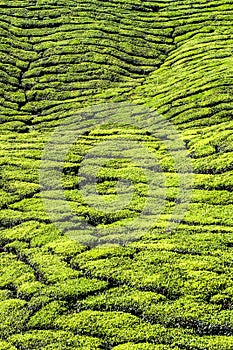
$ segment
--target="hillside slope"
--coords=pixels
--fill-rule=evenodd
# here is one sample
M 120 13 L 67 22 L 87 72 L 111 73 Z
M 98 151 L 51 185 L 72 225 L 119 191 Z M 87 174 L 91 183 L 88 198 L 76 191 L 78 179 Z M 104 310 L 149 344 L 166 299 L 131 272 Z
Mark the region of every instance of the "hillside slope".
M 164 0 L 152 1 L 130 0 L 111 1 L 47 0 L 0 0 L 0 119 L 1 123 L 0 216 L 0 350 L 68 349 L 125 350 L 229 350 L 233 348 L 233 261 L 232 257 L 233 207 L 233 108 L 232 80 L 233 74 L 233 0 Z M 40 168 L 44 150 L 54 130 L 83 108 L 92 107 L 97 113 L 96 120 L 105 114 L 117 115 L 118 106 L 126 102 L 128 110 L 134 105 L 156 113 L 178 132 L 189 157 L 180 163 L 192 163 L 192 171 L 178 174 L 172 160 L 172 155 L 160 140 L 147 130 L 148 115 L 142 115 L 142 129 L 134 127 L 132 114 L 127 121 L 132 121 L 132 126 L 109 123 L 90 128 L 71 148 L 64 162 L 62 183 L 66 200 L 73 212 L 91 226 L 103 230 L 97 244 L 94 237 L 83 231 L 83 241 L 75 240 L 75 222 L 66 213 L 54 223 L 45 207 L 40 192 Z M 147 217 L 139 224 L 139 238 L 119 244 L 125 232 L 124 228 L 142 212 L 148 193 L 148 184 L 142 171 L 146 168 L 150 170 L 151 163 L 135 147 L 133 154 L 137 154 L 138 166 L 130 159 L 118 159 L 106 165 L 98 177 L 98 192 L 110 205 L 119 194 L 116 187 L 117 179 L 126 179 L 134 185 L 135 192 L 131 202 L 120 210 L 107 212 L 99 211 L 87 204 L 81 195 L 78 174 L 84 158 L 96 144 L 100 146 L 90 160 L 82 179 L 90 178 L 97 162 L 103 158 L 102 142 L 136 141 L 152 152 L 158 160 L 157 179 L 162 174 L 166 181 L 152 197 L 152 204 L 165 196 L 161 212 L 155 217 Z M 44 197 L 51 206 L 61 203 L 60 193 L 52 187 L 53 178 L 49 177 Z M 176 199 L 180 183 L 188 185 L 191 174 L 193 178 L 191 198 L 184 203 Z M 180 210 L 173 221 L 177 224 L 174 230 L 167 230 L 167 225 L 176 207 Z M 50 167 L 55 172 L 60 167 L 56 154 Z M 179 158 L 179 149 L 174 144 L 175 156 Z M 125 198 L 129 193 L 123 188 L 120 193 Z M 94 195 L 91 199 L 95 204 L 99 199 Z

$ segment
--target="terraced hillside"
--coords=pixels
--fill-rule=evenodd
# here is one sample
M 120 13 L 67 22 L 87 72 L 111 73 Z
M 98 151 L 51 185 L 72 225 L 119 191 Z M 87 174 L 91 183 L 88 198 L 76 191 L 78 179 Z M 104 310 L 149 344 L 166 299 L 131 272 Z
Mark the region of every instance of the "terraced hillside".
M 233 88 L 233 0 L 161 0 L 153 1 L 131 0 L 4 0 L 0 0 L 0 118 L 1 122 L 0 215 L 0 350 L 32 350 L 36 349 L 103 350 L 233 350 L 233 240 L 232 236 L 233 228 Z M 107 120 L 103 123 L 72 125 L 71 131 L 83 126 L 83 134 L 72 144 L 63 164 L 58 153 L 49 159 L 48 185 L 41 189 L 41 160 L 55 130 L 59 130 L 55 144 L 66 145 L 59 125 L 69 129 L 69 122 L 83 107 L 95 111 L 95 120 Z M 155 215 L 146 214 L 137 227 L 137 239 L 128 239 L 125 228 L 136 221 L 146 204 L 148 197 L 154 210 L 162 203 Z M 98 174 L 97 193 L 91 194 L 88 204 L 79 188 L 88 191 L 96 164 L 102 165 L 105 162 Z M 64 212 L 60 192 L 52 185 L 62 162 L 62 189 L 71 213 Z M 152 154 L 157 160 L 154 177 L 159 183 L 157 191 L 150 194 L 145 171 L 151 174 Z M 120 143 L 123 156 L 108 160 L 101 145 Z M 164 129 L 158 128 L 162 135 L 152 133 L 148 125 L 159 123 L 154 113 L 160 116 Z M 130 140 L 151 152 L 148 157 L 136 147 L 132 150 L 126 148 Z M 87 229 L 78 231 L 82 238 L 77 240 L 77 227 L 74 217 L 89 225 Z M 100 197 L 114 210 L 98 210 Z M 173 159 L 179 159 L 183 170 L 177 173 Z M 135 107 L 142 127 L 133 124 Z M 129 181 L 134 191 L 132 197 L 127 203 Z M 192 188 L 191 197 L 179 198 L 180 187 L 182 196 Z M 51 219 L 50 208 L 58 207 L 55 218 Z M 80 180 L 79 172 L 85 159 L 87 163 Z M 125 104 L 129 117 L 117 108 Z M 123 207 L 115 211 L 118 196 Z M 186 158 L 181 157 L 181 142 L 184 146 Z M 177 225 L 171 230 L 167 229 L 170 221 Z M 100 231 L 100 236 L 96 238 L 91 229 Z M 127 180 L 124 186 L 119 188 L 119 180 Z M 172 138 L 179 135 L 179 143 Z M 172 133 L 167 131 L 166 126 L 171 127 Z M 174 149 L 166 148 L 169 143 Z

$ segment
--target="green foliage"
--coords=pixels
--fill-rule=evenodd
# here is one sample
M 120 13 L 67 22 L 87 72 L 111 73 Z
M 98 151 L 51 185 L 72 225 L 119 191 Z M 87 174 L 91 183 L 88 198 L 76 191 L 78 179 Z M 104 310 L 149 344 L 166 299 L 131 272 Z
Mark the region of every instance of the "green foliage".
M 228 350 L 233 348 L 232 317 L 233 293 L 232 267 L 233 226 L 232 211 L 233 206 L 232 67 L 232 0 L 146 1 L 137 0 L 87 1 L 62 0 L 14 1 L 0 0 L 1 27 L 0 32 L 0 145 L 0 272 L 0 350 L 66 349 L 167 350 Z M 188 181 L 190 173 L 177 174 L 172 156 L 160 139 L 156 139 L 147 132 L 127 125 L 102 125 L 91 130 L 74 144 L 67 156 L 63 170 L 64 193 L 71 210 L 83 220 L 105 231 L 98 241 L 105 246 L 93 249 L 70 239 L 77 236 L 73 223 L 64 217 L 61 225 L 67 231 L 65 236 L 51 223 L 40 198 L 39 171 L 43 149 L 55 127 L 82 107 L 117 101 L 126 101 L 150 107 L 176 127 L 188 150 L 195 174 L 195 181 L 187 213 L 176 230 L 170 234 L 165 229 L 176 205 L 183 210 L 185 205 L 176 201 L 179 190 L 179 180 Z M 91 207 L 80 193 L 80 184 L 93 173 L 98 160 L 105 156 L 103 148 L 88 165 L 82 177 L 78 177 L 83 158 L 95 145 L 107 140 L 114 141 L 119 138 L 135 141 L 148 148 L 156 157 L 166 180 L 151 205 L 156 205 L 158 197 L 165 195 L 165 205 L 159 218 L 149 216 L 137 226 L 141 239 L 122 247 L 118 246 L 119 237 L 125 234 L 125 227 L 143 210 L 148 194 L 148 183 L 143 170 L 150 162 L 147 158 L 138 154 L 139 166 L 131 162 L 132 152 L 123 152 L 127 159 L 108 162 L 99 173 L 96 189 L 99 195 L 90 197 Z M 125 207 L 115 210 L 114 203 L 118 196 L 116 184 L 118 179 L 131 180 L 134 191 L 132 199 Z M 100 196 L 114 209 L 110 214 L 96 210 L 95 204 Z M 47 190 L 47 197 L 56 200 L 57 191 Z M 83 241 L 89 243 L 89 232 L 85 232 Z M 126 204 L 127 193 L 123 190 L 120 194 Z
M 42 247 L 43 251 L 52 252 L 52 253 L 62 257 L 63 258 L 68 259 L 80 253 L 86 249 L 83 245 L 79 244 L 79 243 L 69 239 L 65 236 L 62 237 L 57 239 L 58 240 L 51 241 L 51 234 L 50 237 L 50 241 Z
M 79 272 L 71 269 L 68 264 L 60 260 L 58 256 L 53 255 L 49 254 L 45 254 L 37 248 L 34 248 L 35 250 L 32 249 L 28 251 L 30 255 L 28 256 L 28 260 L 31 266 L 38 271 L 38 273 L 42 275 L 45 280 L 49 283 L 63 282 L 70 278 L 75 278 L 79 276 Z
M 36 221 L 28 221 L 16 226 L 10 229 L 0 230 L 0 236 L 1 242 L 4 243 L 11 242 L 15 240 L 27 242 L 32 242 L 32 247 L 36 246 L 40 246 L 46 243 L 50 242 L 54 239 L 56 239 L 60 236 L 58 231 L 54 227 L 53 225 L 47 225 L 40 223 Z
M 16 257 L 13 254 L 1 253 L 0 266 L 1 266 L 0 287 L 3 288 L 13 285 L 15 286 L 19 286 L 24 283 L 27 282 L 31 281 L 31 282 L 35 280 L 35 277 L 32 269 L 21 261 L 17 261 Z
M 110 289 L 107 291 L 96 296 L 91 296 L 77 304 L 80 308 L 84 308 L 97 310 L 101 311 L 105 310 L 110 311 L 118 311 L 131 312 L 137 314 L 146 314 L 146 311 L 151 308 L 151 306 L 166 300 L 166 299 L 163 295 L 150 292 L 144 292 L 124 286 Z
M 7 299 L 9 300 L 1 301 L 0 304 L 0 333 L 2 338 L 4 339 L 8 338 L 11 334 L 22 332 L 25 327 L 25 325 L 29 317 L 29 313 L 26 309 L 25 311 L 26 302 L 21 300 L 15 299 Z
M 67 329 L 81 335 L 86 334 L 103 338 L 106 343 L 112 346 L 118 343 L 122 343 L 132 341 L 141 342 L 152 341 L 150 342 L 162 343 L 165 341 L 170 342 L 174 337 L 178 337 L 182 334 L 178 330 L 175 336 L 170 330 L 158 325 L 151 325 L 143 322 L 137 317 L 127 313 L 115 312 L 83 311 L 77 314 L 62 316 L 55 321 L 55 324 L 63 329 Z
M 100 349 L 101 341 L 96 338 L 81 336 L 74 336 L 71 332 L 63 331 L 41 330 L 37 330 L 39 331 L 26 332 L 23 334 L 17 334 L 10 337 L 11 343 L 15 345 L 18 349 L 22 350 L 26 350 L 43 349 L 51 350 L 60 349 L 58 350 L 66 349 L 73 350 L 77 349 L 84 350 L 96 350 Z
M 48 304 L 43 307 L 31 317 L 28 323 L 28 327 L 34 329 L 32 328 L 41 329 L 49 329 L 54 326 L 53 325 L 54 320 L 67 309 L 64 307 L 62 302 L 56 301 L 52 301 L 52 302 Z
M 3 350 L 15 350 L 18 349 L 7 342 L 3 341 L 0 341 L 0 349 Z
M 127 344 L 119 345 L 113 348 L 113 350 L 170 350 L 171 348 L 170 346 L 164 345 L 157 345 L 146 343 L 140 343 L 136 344 L 132 343 L 125 343 Z M 177 350 L 181 349 L 178 347 L 172 347 L 172 349 Z
M 205 337 L 191 337 L 179 342 L 177 345 L 182 346 L 187 346 L 191 349 L 196 350 L 216 350 L 220 349 L 227 350 L 231 348 L 233 343 L 233 337 L 231 336 L 207 336 Z
M 9 299 L 11 296 L 11 292 L 9 290 L 5 289 L 1 290 L 0 291 L 0 301 L 3 301 Z
M 46 297 L 50 300 L 66 300 L 71 304 L 79 298 L 87 295 L 91 293 L 100 291 L 107 287 L 108 284 L 106 282 L 95 279 L 89 279 L 82 277 L 71 279 L 66 278 L 65 282 L 61 281 L 55 284 L 47 286 L 38 281 L 34 282 L 27 282 L 21 285 L 18 290 L 19 296 L 22 298 L 29 299 L 33 296 L 34 297 Z

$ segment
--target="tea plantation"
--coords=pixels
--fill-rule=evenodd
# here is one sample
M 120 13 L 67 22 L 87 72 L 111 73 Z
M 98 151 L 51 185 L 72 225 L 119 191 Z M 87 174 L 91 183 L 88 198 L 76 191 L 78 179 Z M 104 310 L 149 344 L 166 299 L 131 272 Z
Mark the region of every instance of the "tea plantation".
M 233 83 L 233 0 L 0 0 L 0 256 L 0 350 L 200 350 L 233 350 Z M 144 108 L 160 116 L 179 134 L 187 156 L 182 159 L 180 146 L 174 143 L 174 150 L 166 149 L 166 136 L 161 139 L 145 127 L 151 118 L 141 113 L 142 128 L 123 123 L 82 124 L 84 132 L 71 146 L 62 166 L 62 188 L 70 213 L 64 210 L 61 195 L 52 185 L 60 166 L 59 151 L 49 160 L 48 185 L 42 192 L 40 171 L 45 148 L 60 125 L 71 127 L 67 120 L 84 108 L 95 108 L 97 120 L 105 115 L 117 115 L 117 107 L 125 104 L 139 107 L 139 114 Z M 151 172 L 151 158 L 137 148 L 139 144 L 158 160 L 154 175 L 159 183 L 157 193 L 149 192 L 150 185 L 144 171 Z M 112 145 L 120 140 L 123 156 L 106 161 L 102 144 Z M 124 228 L 136 221 L 149 197 L 150 203 L 147 215 L 137 222 L 136 239 L 129 239 Z M 80 190 L 88 191 L 97 166 L 104 161 L 104 165 L 98 173 L 97 192 L 89 196 L 88 203 Z M 74 217 L 89 225 L 82 231 L 82 240 L 76 240 L 77 226 Z M 130 201 L 127 186 L 119 187 L 119 179 L 129 181 L 134 191 Z M 109 210 L 99 210 L 95 206 L 101 198 L 108 204 Z M 182 167 L 192 165 L 178 174 L 173 158 L 179 159 Z M 60 214 L 51 220 L 50 207 L 57 207 Z M 124 206 L 117 211 L 114 206 L 119 195 Z M 191 190 L 191 196 L 179 197 L 180 185 L 185 193 Z M 133 141 L 136 148 L 131 150 L 124 146 Z M 175 223 L 174 229 L 167 229 L 169 221 Z M 84 159 L 87 166 L 79 177 Z M 100 231 L 99 238 L 92 234 L 96 228 Z M 61 132 L 61 145 L 66 145 Z M 156 215 L 149 211 L 156 210 L 161 209 Z M 155 205 L 161 199 L 162 206 Z

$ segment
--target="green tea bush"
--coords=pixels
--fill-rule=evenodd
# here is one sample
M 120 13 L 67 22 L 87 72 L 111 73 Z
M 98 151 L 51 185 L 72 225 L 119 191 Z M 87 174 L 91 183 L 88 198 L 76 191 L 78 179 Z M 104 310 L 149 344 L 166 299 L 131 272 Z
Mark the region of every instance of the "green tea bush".
M 60 238 L 60 234 L 53 225 L 48 225 L 41 223 L 32 220 L 18 225 L 10 229 L 5 229 L 0 231 L 0 239 L 3 244 L 16 240 L 26 242 L 30 242 L 32 247 L 41 246 L 56 239 Z
M 92 309 L 100 311 L 106 310 L 107 311 L 116 311 L 129 312 L 137 315 L 138 314 L 146 315 L 146 311 L 150 310 L 151 306 L 155 304 L 160 303 L 166 300 L 165 296 L 151 292 L 144 292 L 130 288 L 126 286 L 112 288 L 98 295 L 91 296 L 86 298 L 78 303 L 78 308 Z
M 3 301 L 8 299 L 12 296 L 12 292 L 6 289 L 2 289 L 1 291 L 0 289 L 0 301 Z
M 23 334 L 17 334 L 10 337 L 11 343 L 15 345 L 17 349 L 24 350 L 44 349 L 51 350 L 60 349 L 58 350 L 66 349 L 73 350 L 77 349 L 84 350 L 97 350 L 101 349 L 101 340 L 91 337 L 79 336 L 75 336 L 72 332 L 55 330 L 35 330 L 37 331 L 26 332 Z
M 30 300 L 34 295 L 36 296 L 40 295 L 45 287 L 45 285 L 41 282 L 36 280 L 34 281 L 29 281 L 21 284 L 17 289 L 17 296 L 21 299 Z
M 96 261 L 89 261 L 86 263 L 79 262 L 79 256 L 74 260 L 78 262 L 80 268 L 84 269 L 90 273 L 93 277 L 97 277 L 103 279 L 108 279 L 108 275 L 118 284 L 126 283 L 127 284 L 140 289 L 168 295 L 176 295 L 184 282 L 184 278 L 186 273 L 181 270 L 179 266 L 171 267 L 171 261 L 173 261 L 175 257 L 175 253 L 163 252 L 159 253 L 159 252 L 151 254 L 148 252 L 141 254 L 137 254 L 134 258 L 130 257 L 114 257 L 107 259 L 100 259 Z
M 79 298 L 82 298 L 94 293 L 103 291 L 108 286 L 107 282 L 96 280 L 98 279 L 89 279 L 81 277 L 74 279 L 68 279 L 63 282 L 62 281 L 58 283 L 51 285 L 45 285 L 39 281 L 23 283 L 18 289 L 18 296 L 23 299 L 30 300 L 30 304 L 36 302 L 36 298 L 44 297 L 44 299 L 47 303 L 48 300 L 53 300 L 68 301 L 69 305 L 73 305 Z
M 28 132 L 28 128 L 23 121 L 10 121 L 1 125 L 1 131 L 8 130 L 6 131 L 20 132 L 18 133 L 22 132 L 23 133 Z
M 51 252 L 65 259 L 66 260 L 71 258 L 87 249 L 86 247 L 70 239 L 65 236 L 59 238 L 52 241 L 51 236 L 49 242 L 42 247 L 43 251 L 47 252 Z
M 35 269 L 42 279 L 45 279 L 47 283 L 53 283 L 62 282 L 67 280 L 71 278 L 77 278 L 80 274 L 79 272 L 74 270 L 70 268 L 66 262 L 61 261 L 61 259 L 57 256 L 49 254 L 45 254 L 36 248 L 32 248 L 34 249 L 29 249 L 24 253 L 28 254 L 27 258 L 30 265 Z
M 189 349 L 198 350 L 218 350 L 220 349 L 227 350 L 231 348 L 233 343 L 232 344 L 233 340 L 232 336 L 206 336 L 202 337 L 188 337 L 184 340 L 177 342 L 177 345 L 181 347 L 188 347 Z
M 18 349 L 9 343 L 4 341 L 0 341 L 0 349 L 3 350 L 15 350 Z
M 53 328 L 53 323 L 55 319 L 66 311 L 66 308 L 64 307 L 64 303 L 59 301 L 52 301 L 43 307 L 32 316 L 29 321 L 27 325 L 28 325 L 29 329 L 48 329 Z
M 54 323 L 60 328 L 70 330 L 80 335 L 89 335 L 103 338 L 106 343 L 112 346 L 117 344 L 131 341 L 142 342 L 150 341 L 157 343 L 163 343 L 164 341 L 171 342 L 171 339 L 175 336 L 170 330 L 158 325 L 151 325 L 141 321 L 138 317 L 126 313 L 116 312 L 83 311 L 77 314 L 68 315 L 59 317 Z M 180 337 L 180 332 L 177 331 L 176 337 Z
M 0 302 L 0 329 L 1 337 L 4 339 L 8 338 L 11 334 L 22 332 L 24 329 L 27 321 L 29 317 L 29 312 L 25 309 L 26 303 L 26 302 L 21 300 L 15 299 L 9 299 Z
M 35 209 L 34 211 L 28 212 L 22 212 L 17 210 L 7 209 L 2 209 L 0 215 L 0 224 L 5 228 L 9 228 L 20 224 L 27 221 L 35 220 L 47 222 L 48 218 L 47 214 L 39 212 Z
M 34 273 L 32 269 L 26 264 L 22 262 L 17 260 L 17 259 L 13 254 L 7 253 L 1 253 L 0 265 L 1 265 L 0 287 L 1 288 L 9 288 L 7 287 L 14 285 L 16 288 L 26 282 L 33 282 L 35 279 Z
M 158 345 L 146 343 L 140 343 L 136 344 L 132 343 L 124 343 L 126 344 L 119 345 L 113 348 L 113 350 L 170 350 L 171 348 L 170 346 L 166 345 Z M 172 347 L 172 349 L 177 350 L 181 349 L 178 347 Z

